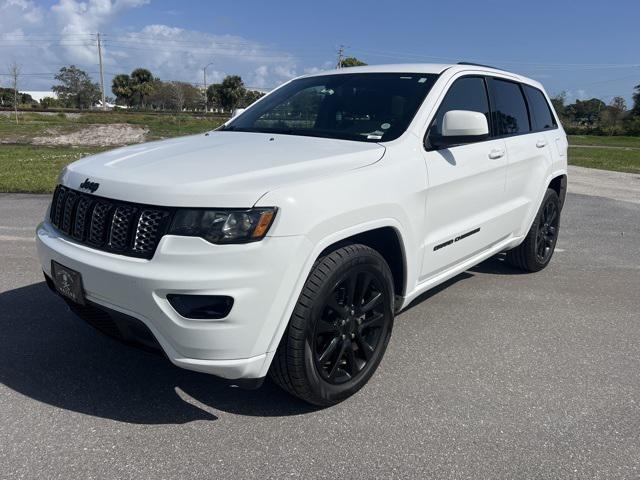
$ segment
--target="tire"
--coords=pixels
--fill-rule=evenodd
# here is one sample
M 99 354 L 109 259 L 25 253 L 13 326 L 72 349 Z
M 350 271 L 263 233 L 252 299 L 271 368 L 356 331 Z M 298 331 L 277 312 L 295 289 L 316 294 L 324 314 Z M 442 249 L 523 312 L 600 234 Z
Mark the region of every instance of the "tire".
M 382 256 L 376 251 L 364 245 L 354 244 L 340 248 L 317 260 L 304 286 L 270 368 L 270 377 L 284 390 L 305 401 L 318 406 L 329 406 L 337 403 L 352 395 L 365 385 L 377 368 L 384 354 L 391 335 L 394 317 L 394 291 L 391 271 Z
M 542 270 L 548 265 L 553 255 L 559 232 L 560 216 L 561 211 L 559 199 L 557 193 L 551 189 L 547 189 L 545 195 L 531 227 L 523 242 L 517 247 L 507 252 L 506 259 L 509 264 L 524 271 L 535 272 Z

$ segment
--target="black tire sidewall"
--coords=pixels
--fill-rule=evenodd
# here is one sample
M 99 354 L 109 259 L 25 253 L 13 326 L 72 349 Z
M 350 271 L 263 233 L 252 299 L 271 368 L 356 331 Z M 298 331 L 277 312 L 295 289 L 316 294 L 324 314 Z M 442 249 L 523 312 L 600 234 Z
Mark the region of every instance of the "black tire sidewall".
M 548 189 L 546 192 L 542 202 L 536 215 L 536 217 L 529 234 L 528 245 L 529 251 L 528 253 L 537 270 L 540 270 L 546 267 L 550 262 L 554 254 L 559 234 L 561 212 L 559 199 L 557 194 L 553 189 Z M 540 262 L 537 255 L 536 248 L 536 237 L 543 211 L 549 200 L 554 200 L 557 211 L 557 229 L 550 255 L 545 262 Z
M 306 379 L 313 396 L 317 399 L 317 403 L 328 404 L 333 404 L 351 395 L 364 386 L 376 370 L 383 357 L 391 335 L 394 316 L 394 293 L 391 273 L 384 259 L 377 252 L 369 250 L 347 260 L 333 269 L 323 283 L 315 296 L 313 305 L 306 320 L 305 330 L 304 363 Z M 388 320 L 373 357 L 355 379 L 346 382 L 342 384 L 331 384 L 321 377 L 315 364 L 313 348 L 315 325 L 319 316 L 320 311 L 324 306 L 322 302 L 326 295 L 332 292 L 337 282 L 348 272 L 353 268 L 363 269 L 375 275 L 385 290 L 384 295 L 384 302 L 385 316 Z

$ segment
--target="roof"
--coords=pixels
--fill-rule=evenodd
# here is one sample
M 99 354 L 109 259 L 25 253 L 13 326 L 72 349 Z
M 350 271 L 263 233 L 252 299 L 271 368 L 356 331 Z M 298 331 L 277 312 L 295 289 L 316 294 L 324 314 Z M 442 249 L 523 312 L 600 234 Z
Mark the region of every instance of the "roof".
M 418 63 L 414 64 L 392 64 L 370 65 L 354 67 L 350 67 L 333 70 L 329 70 L 311 74 L 304 76 L 317 76 L 329 74 L 363 73 L 423 73 L 440 74 L 445 70 L 452 66 L 452 64 L 439 64 Z
M 413 73 L 440 74 L 447 70 L 454 72 L 465 71 L 476 71 L 506 75 L 516 80 L 536 85 L 540 85 L 536 81 L 512 72 L 492 67 L 476 64 L 443 64 L 421 63 L 413 63 L 409 64 L 391 64 L 371 65 L 324 71 L 302 76 L 307 77 L 326 75 L 357 73 Z

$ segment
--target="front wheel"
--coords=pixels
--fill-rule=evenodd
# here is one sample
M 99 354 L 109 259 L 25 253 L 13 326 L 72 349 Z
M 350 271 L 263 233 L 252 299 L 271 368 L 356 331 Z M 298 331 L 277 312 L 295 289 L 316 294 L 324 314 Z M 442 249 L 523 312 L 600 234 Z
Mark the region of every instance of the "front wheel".
M 549 188 L 546 192 L 538 212 L 529 232 L 522 243 L 517 247 L 507 252 L 506 260 L 512 265 L 523 270 L 531 272 L 539 271 L 546 267 L 550 261 L 554 252 L 559 232 L 560 212 L 560 203 L 557 193 Z
M 270 375 L 275 382 L 286 391 L 312 404 L 326 406 L 338 403 L 358 391 L 366 383 L 376 370 L 385 352 L 392 330 L 394 315 L 394 292 L 391 272 L 383 257 L 376 251 L 364 245 L 354 244 L 336 250 L 317 261 L 308 278 L 294 310 L 288 327 L 280 343 L 270 370 Z

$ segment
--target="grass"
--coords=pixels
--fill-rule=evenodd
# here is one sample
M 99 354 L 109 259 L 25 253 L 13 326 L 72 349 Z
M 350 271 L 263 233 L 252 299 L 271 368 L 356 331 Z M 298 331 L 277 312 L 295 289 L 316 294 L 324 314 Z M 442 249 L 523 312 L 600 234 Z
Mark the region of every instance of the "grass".
M 0 192 L 49 193 L 53 191 L 58 175 L 64 166 L 87 155 L 95 153 L 105 149 L 91 148 L 57 147 L 38 147 L 26 145 L 1 145 L 0 150 Z
M 84 156 L 105 150 L 105 148 L 60 146 L 52 147 L 30 145 L 34 138 L 77 131 L 89 125 L 121 123 L 135 125 L 148 129 L 146 140 L 155 140 L 205 132 L 217 127 L 223 122 L 222 118 L 209 116 L 195 116 L 187 114 L 159 114 L 131 112 L 112 112 L 108 113 L 90 112 L 79 114 L 20 112 L 18 125 L 11 115 L 0 115 L 0 192 L 16 192 L 47 193 L 53 190 L 58 175 L 64 166 Z
M 623 148 L 599 148 L 569 147 L 569 165 L 574 165 L 591 168 L 631 173 L 640 173 L 640 149 L 636 150 L 631 150 Z
M 147 140 L 154 140 L 192 134 L 201 133 L 217 127 L 223 122 L 222 118 L 209 116 L 195 116 L 187 114 L 164 114 L 111 112 L 107 114 L 103 113 L 91 112 L 80 114 L 70 114 L 58 113 L 44 114 L 28 112 L 21 112 L 19 118 L 20 123 L 16 124 L 14 118 L 8 115 L 0 115 L 0 143 L 29 144 L 34 137 L 46 136 L 52 132 L 59 133 L 68 133 L 79 130 L 91 124 L 109 124 L 120 123 L 140 126 L 148 129 Z
M 604 136 L 582 135 L 569 135 L 568 137 L 570 145 L 606 146 L 609 147 L 621 147 L 640 148 L 640 137 L 624 136 Z
M 79 115 L 52 114 L 48 115 L 26 112 L 21 114 L 20 122 L 17 126 L 10 116 L 0 115 L 0 192 L 18 192 L 47 193 L 52 192 L 58 175 L 64 166 L 84 156 L 105 150 L 104 148 L 82 147 L 51 147 L 30 145 L 32 138 L 53 132 L 68 133 L 92 124 L 102 124 L 125 123 L 142 126 L 149 130 L 146 140 L 153 140 L 198 133 L 213 129 L 223 121 L 219 118 L 178 114 L 159 115 L 146 113 L 87 113 Z M 640 137 L 610 137 L 569 135 L 569 164 L 585 167 L 635 173 L 640 173 Z

